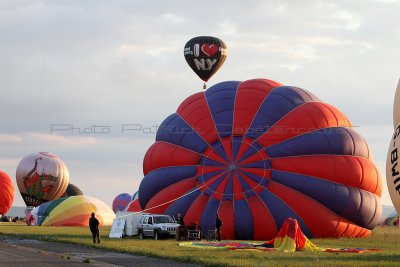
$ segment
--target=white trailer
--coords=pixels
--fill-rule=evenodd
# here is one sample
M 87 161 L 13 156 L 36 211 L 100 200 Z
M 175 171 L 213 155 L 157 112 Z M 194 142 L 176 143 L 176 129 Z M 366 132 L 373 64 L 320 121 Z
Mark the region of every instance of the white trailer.
M 113 225 L 110 232 L 110 238 L 120 238 L 126 236 L 134 236 L 138 235 L 138 232 L 137 227 L 143 214 L 147 214 L 149 213 L 139 212 L 117 212 L 116 214 L 116 218 L 113 223 Z

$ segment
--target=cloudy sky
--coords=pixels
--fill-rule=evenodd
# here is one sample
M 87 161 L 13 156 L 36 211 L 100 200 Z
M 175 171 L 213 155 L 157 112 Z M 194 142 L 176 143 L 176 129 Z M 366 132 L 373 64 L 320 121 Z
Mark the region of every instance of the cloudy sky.
M 21 159 L 31 152 L 47 151 L 57 154 L 69 167 L 71 183 L 78 185 L 86 194 L 96 197 L 111 205 L 113 198 L 121 192 L 132 193 L 136 191 L 142 178 L 142 159 L 147 149 L 154 141 L 156 128 L 187 96 L 202 90 L 202 83 L 187 65 L 183 55 L 183 45 L 194 36 L 209 35 L 221 38 L 228 45 L 229 55 L 219 72 L 210 80 L 209 85 L 228 80 L 245 80 L 255 78 L 267 78 L 307 89 L 344 112 L 370 144 L 384 180 L 386 154 L 392 132 L 392 111 L 395 89 L 400 76 L 400 0 L 372 1 L 314 1 L 310 0 L 294 1 L 209 1 L 140 1 L 64 0 L 44 1 L 2 0 L 0 6 L 0 168 L 10 174 L 15 182 L 15 169 Z M 16 187 L 15 207 L 25 205 Z M 391 201 L 384 183 L 383 203 L 390 205 Z M 91 133 L 95 127 L 101 133 Z

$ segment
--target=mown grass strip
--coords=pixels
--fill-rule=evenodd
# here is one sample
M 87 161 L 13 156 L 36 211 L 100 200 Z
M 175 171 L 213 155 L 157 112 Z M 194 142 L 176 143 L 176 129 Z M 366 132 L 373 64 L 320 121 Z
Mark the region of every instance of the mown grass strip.
M 358 254 L 344 253 L 308 252 L 285 253 L 271 252 L 239 251 L 214 250 L 180 247 L 177 241 L 170 239 L 157 241 L 149 239 L 141 240 L 135 238 L 113 239 L 108 238 L 110 227 L 103 227 L 101 231 L 102 244 L 93 244 L 90 233 L 88 228 L 76 227 L 39 227 L 10 224 L 0 224 L 0 234 L 11 235 L 17 235 L 22 238 L 26 238 L 77 244 L 121 252 L 175 260 L 182 262 L 198 264 L 206 266 L 399 266 L 400 258 L 400 229 L 393 227 L 379 227 L 372 232 L 371 236 L 367 238 L 313 239 L 314 244 L 320 247 L 343 248 L 349 247 L 378 248 L 382 251 Z

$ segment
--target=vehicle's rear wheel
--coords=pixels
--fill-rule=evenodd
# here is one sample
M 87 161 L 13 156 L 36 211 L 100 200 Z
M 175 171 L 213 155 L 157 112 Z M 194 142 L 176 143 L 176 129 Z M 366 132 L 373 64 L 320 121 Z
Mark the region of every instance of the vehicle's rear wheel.
M 139 231 L 139 239 L 143 240 L 144 239 L 144 235 L 142 231 Z
M 155 240 L 159 240 L 159 234 L 157 230 L 155 230 L 154 233 L 154 238 Z

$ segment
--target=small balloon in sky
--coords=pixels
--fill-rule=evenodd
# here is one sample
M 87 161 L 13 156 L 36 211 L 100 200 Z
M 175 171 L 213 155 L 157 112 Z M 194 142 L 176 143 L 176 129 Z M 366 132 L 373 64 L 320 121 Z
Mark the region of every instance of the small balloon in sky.
M 227 48 L 224 42 L 218 38 L 209 36 L 201 36 L 190 39 L 186 44 L 184 48 L 184 55 L 186 60 L 188 64 L 197 75 L 206 83 L 220 68 L 224 62 L 227 56 Z

